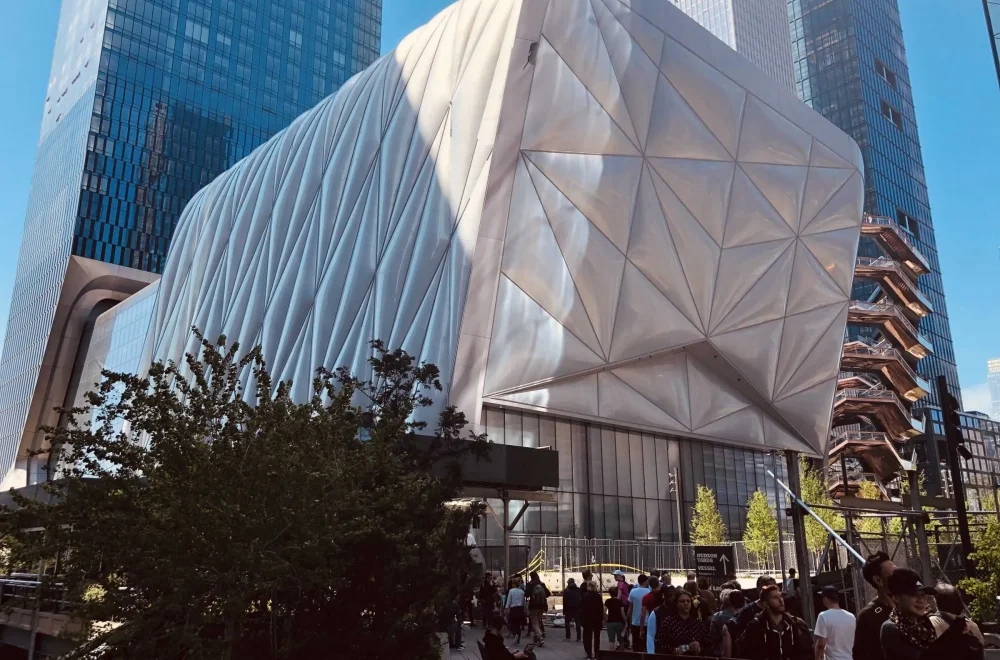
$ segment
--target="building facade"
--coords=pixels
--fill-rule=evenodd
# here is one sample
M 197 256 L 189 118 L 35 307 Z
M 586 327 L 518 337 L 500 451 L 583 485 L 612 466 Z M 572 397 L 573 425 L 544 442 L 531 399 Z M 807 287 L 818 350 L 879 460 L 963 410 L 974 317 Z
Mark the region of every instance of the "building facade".
M 786 89 L 794 90 L 795 81 L 788 27 L 787 0 L 670 0 L 678 7 L 717 37 L 749 60 Z
M 907 240 L 927 259 L 931 271 L 919 278 L 919 287 L 934 312 L 919 319 L 918 331 L 928 339 L 933 351 L 918 364 L 918 374 L 928 381 L 944 374 L 950 390 L 961 402 L 960 389 L 915 117 L 897 0 L 788 0 L 797 94 L 802 100 L 854 138 L 863 151 L 865 178 L 865 211 L 873 216 L 887 218 L 902 230 Z M 885 290 L 868 278 L 858 278 L 852 297 L 858 301 L 879 302 L 885 297 Z M 875 259 L 886 256 L 879 241 L 863 237 L 858 255 Z M 850 335 L 878 340 L 878 332 L 865 324 L 851 324 Z M 936 394 L 931 390 L 925 403 L 936 406 Z
M 453 404 L 496 442 L 558 447 L 563 477 L 556 506 L 541 505 L 522 522 L 531 531 L 668 539 L 687 532 L 674 513 L 667 474 L 679 474 L 682 504 L 690 504 L 697 483 L 715 486 L 734 534 L 741 529 L 746 496 L 766 484 L 767 452 L 777 449 L 822 456 L 826 449 L 862 217 L 861 153 L 849 137 L 671 5 L 657 0 L 632 0 L 629 6 L 609 0 L 461 0 L 403 40 L 398 47 L 197 193 L 183 212 L 158 290 L 147 339 L 149 360 L 178 360 L 197 347 L 190 327 L 261 349 L 275 378 L 293 381 L 291 396 L 306 400 L 314 367 L 346 367 L 363 379 L 370 375 L 370 339 L 378 338 L 440 368 L 444 389 L 426 415 Z
M 990 414 L 995 420 L 1000 420 L 1000 358 L 988 360 L 987 364 L 988 378 L 988 384 L 990 396 L 991 408 Z
M 377 58 L 380 47 L 381 0 L 65 0 L 62 8 L 0 371 L 0 468 L 12 486 L 35 478 L 24 453 L 40 445 L 38 426 L 55 422 L 50 408 L 67 403 L 67 384 L 79 379 L 82 362 L 76 358 L 81 338 L 108 306 L 146 286 L 164 268 L 167 250 L 182 210 L 197 191 Z
M 998 80 L 1000 84 L 1000 0 L 982 0 L 987 31 L 990 41 L 991 50 Z

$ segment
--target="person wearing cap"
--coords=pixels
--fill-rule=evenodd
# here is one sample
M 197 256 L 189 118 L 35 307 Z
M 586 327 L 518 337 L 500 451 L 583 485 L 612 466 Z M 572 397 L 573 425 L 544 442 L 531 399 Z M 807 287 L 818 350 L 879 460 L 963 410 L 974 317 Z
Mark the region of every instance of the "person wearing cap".
M 853 614 L 842 609 L 840 605 L 840 596 L 836 587 L 830 585 L 824 587 L 821 591 L 822 603 L 826 609 L 819 614 L 814 630 L 815 642 L 815 660 L 852 660 L 852 648 L 854 643 L 856 620 Z
M 619 569 L 614 571 L 614 579 L 616 580 L 617 584 L 618 597 L 622 603 L 627 603 L 630 587 L 623 572 Z
M 897 568 L 888 579 L 887 588 L 894 605 L 887 621 L 882 624 L 880 635 L 883 655 L 889 660 L 917 660 L 923 657 L 925 652 L 936 640 L 937 636 L 929 615 L 930 596 L 934 595 L 934 589 L 921 583 L 919 574 L 909 568 Z
M 862 572 L 864 578 L 877 592 L 877 597 L 859 612 L 856 621 L 856 627 L 853 651 L 853 660 L 885 660 L 880 640 L 882 625 L 889 617 L 893 605 L 887 590 L 887 580 L 897 568 L 885 552 L 880 551 L 869 556 L 863 565 Z

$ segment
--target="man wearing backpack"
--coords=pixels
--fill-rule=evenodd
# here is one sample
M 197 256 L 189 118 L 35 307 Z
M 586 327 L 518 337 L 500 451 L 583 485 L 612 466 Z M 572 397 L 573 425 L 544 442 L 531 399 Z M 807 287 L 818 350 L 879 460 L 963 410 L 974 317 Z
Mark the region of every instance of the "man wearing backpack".
M 542 617 L 548 608 L 547 599 L 551 595 L 547 587 L 541 581 L 537 572 L 530 573 L 530 580 L 527 586 L 529 619 L 535 645 L 542 646 L 544 642 L 544 633 L 542 629 Z

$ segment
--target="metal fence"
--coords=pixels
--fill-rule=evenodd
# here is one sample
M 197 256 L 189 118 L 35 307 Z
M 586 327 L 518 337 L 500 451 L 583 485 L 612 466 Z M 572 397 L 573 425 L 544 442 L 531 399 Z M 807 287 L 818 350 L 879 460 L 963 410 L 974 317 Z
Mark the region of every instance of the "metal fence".
M 609 577 L 617 568 L 629 574 L 657 570 L 682 574 L 695 569 L 694 545 L 646 540 L 587 539 L 544 535 L 511 535 L 511 570 L 520 573 L 532 570 L 548 573 L 551 583 L 555 573 L 559 575 L 555 587 L 561 587 L 567 577 L 577 577 L 581 571 L 588 569 L 600 578 Z M 781 575 L 782 561 L 778 543 L 772 543 L 768 551 L 759 556 L 748 551 L 743 542 L 726 543 L 734 548 L 735 574 L 742 576 L 754 576 L 764 574 Z M 479 539 L 477 544 L 487 561 L 487 569 L 501 574 L 503 566 L 503 547 L 501 539 Z M 785 569 L 795 566 L 794 541 L 788 540 L 783 543 Z

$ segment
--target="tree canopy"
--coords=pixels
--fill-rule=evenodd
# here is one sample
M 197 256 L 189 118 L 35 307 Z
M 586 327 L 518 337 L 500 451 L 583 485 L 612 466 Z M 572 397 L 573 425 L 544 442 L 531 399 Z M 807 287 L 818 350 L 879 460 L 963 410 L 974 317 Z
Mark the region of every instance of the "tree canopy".
M 833 502 L 821 473 L 810 466 L 804 457 L 800 457 L 800 470 L 801 478 L 800 483 L 802 500 L 807 504 L 815 504 L 831 506 Z M 829 533 L 815 520 L 810 516 L 805 516 L 804 522 L 806 537 L 806 544 L 809 550 L 816 552 L 822 550 Z M 830 509 L 814 509 L 815 513 L 825 522 L 835 530 L 843 530 L 846 525 L 842 515 Z
M 697 485 L 697 491 L 696 500 L 691 521 L 691 542 L 698 545 L 713 545 L 727 542 L 728 532 L 718 509 L 714 493 L 704 485 Z
M 969 556 L 976 564 L 977 578 L 963 578 L 958 585 L 971 597 L 969 609 L 974 618 L 980 621 L 992 621 L 996 619 L 997 596 L 1000 592 L 1000 522 L 994 516 L 985 523 L 985 528 L 974 541 L 974 552 Z
M 749 498 L 746 526 L 744 530 L 743 541 L 748 552 L 752 554 L 760 562 L 768 557 L 772 547 L 778 540 L 778 523 L 775 509 L 769 506 L 766 495 L 760 490 L 756 490 Z
M 414 420 L 414 410 L 431 405 L 430 392 L 441 389 L 437 368 L 373 341 L 372 380 L 363 383 L 345 370 L 317 370 L 309 402 L 292 402 L 289 382 L 274 383 L 257 348 L 240 356 L 239 345 L 206 341 L 199 333 L 202 354 L 186 356 L 187 371 L 172 363 L 152 365 L 146 378 L 107 372 L 97 391 L 88 393 L 89 407 L 65 411 L 69 424 L 49 431 L 50 448 L 63 454 L 61 476 L 45 485 L 49 502 L 17 498 L 17 506 L 4 512 L 1 531 L 13 566 L 33 566 L 58 558 L 58 580 L 76 606 L 73 614 L 87 622 L 114 621 L 123 624 L 95 644 L 87 657 L 107 659 L 250 658 L 431 658 L 438 654 L 433 639 L 441 607 L 470 565 L 466 538 L 477 508 L 448 506 L 459 488 L 456 470 L 429 469 L 441 460 L 483 447 L 462 437 L 465 416 L 449 408 L 442 412 L 433 433 Z M 417 442 L 423 432 L 435 439 Z

